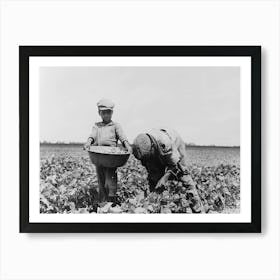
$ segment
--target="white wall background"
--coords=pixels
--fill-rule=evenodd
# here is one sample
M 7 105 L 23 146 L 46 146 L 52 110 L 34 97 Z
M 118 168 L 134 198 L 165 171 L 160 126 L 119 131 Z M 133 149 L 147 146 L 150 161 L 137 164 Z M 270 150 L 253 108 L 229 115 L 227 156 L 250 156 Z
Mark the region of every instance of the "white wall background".
M 0 279 L 209 279 L 280 279 L 279 258 L 279 227 L 280 223 L 279 200 L 279 99 L 280 1 L 252 1 L 209 1 L 122 1 L 4 1 L 0 1 L 1 82 L 1 138 L 0 241 Z M 263 234 L 19 234 L 19 215 L 18 100 L 18 45 L 252 45 L 263 46 L 262 69 L 262 169 Z

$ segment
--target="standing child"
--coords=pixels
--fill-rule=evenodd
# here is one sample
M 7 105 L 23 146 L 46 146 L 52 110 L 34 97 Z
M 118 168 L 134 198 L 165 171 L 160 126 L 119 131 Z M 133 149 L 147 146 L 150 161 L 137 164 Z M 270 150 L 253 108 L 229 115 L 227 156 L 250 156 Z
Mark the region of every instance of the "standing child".
M 131 153 L 132 149 L 130 146 L 128 141 L 119 124 L 112 121 L 112 116 L 113 112 L 114 104 L 113 102 L 107 99 L 101 99 L 97 104 L 99 114 L 102 120 L 101 122 L 97 122 L 93 128 L 91 133 L 84 147 L 87 149 L 92 145 L 103 146 L 117 146 L 118 139 L 126 149 Z M 117 200 L 116 198 L 117 184 L 117 168 L 108 168 L 100 166 L 96 166 L 96 170 L 98 179 L 99 189 L 99 202 L 110 201 L 116 204 Z

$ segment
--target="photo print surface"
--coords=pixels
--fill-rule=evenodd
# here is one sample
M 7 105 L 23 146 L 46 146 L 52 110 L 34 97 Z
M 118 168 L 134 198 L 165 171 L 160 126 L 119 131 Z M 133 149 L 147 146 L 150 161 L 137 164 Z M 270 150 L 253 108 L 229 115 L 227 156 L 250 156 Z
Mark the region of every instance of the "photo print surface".
M 55 67 L 40 67 L 40 213 L 77 214 L 198 214 L 240 214 L 240 66 L 139 66 Z M 118 152 L 128 152 L 123 139 L 131 148 L 129 156 L 117 167 L 109 167 L 93 159 L 89 154 L 105 158 L 107 153 L 117 153 L 110 157 L 120 157 Z M 112 114 L 109 121 L 101 118 L 104 111 Z M 106 148 L 100 151 L 99 147 L 118 147 L 119 151 Z M 89 145 L 84 149 L 90 136 Z

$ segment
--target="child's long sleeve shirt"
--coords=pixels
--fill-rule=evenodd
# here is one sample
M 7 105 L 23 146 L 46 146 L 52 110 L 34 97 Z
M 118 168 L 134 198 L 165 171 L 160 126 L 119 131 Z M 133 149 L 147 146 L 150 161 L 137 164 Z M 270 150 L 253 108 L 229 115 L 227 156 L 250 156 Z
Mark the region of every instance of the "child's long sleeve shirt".
M 123 145 L 124 141 L 128 141 L 121 127 L 118 123 L 111 121 L 110 123 L 106 124 L 102 122 L 97 122 L 94 127 L 93 125 L 92 131 L 89 137 L 93 138 L 94 142 L 94 145 L 103 146 L 117 146 L 118 139 Z

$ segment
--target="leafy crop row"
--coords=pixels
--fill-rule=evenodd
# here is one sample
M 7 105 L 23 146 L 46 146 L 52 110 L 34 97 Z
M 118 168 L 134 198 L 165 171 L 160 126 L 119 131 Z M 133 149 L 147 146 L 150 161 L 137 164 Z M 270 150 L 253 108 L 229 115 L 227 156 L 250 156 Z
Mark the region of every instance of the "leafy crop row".
M 182 183 L 174 180 L 168 182 L 167 186 L 156 192 L 150 193 L 147 178 L 147 173 L 144 167 L 131 155 L 126 165 L 118 169 L 118 197 L 120 201 L 120 206 L 112 207 L 111 203 L 104 203 L 101 205 L 97 203 L 98 185 L 94 166 L 86 153 L 76 155 L 69 153 L 62 154 L 58 153 L 50 154 L 41 155 L 40 174 L 40 212 L 43 213 L 191 213 L 190 204 L 185 188 Z M 207 213 L 231 213 L 239 211 L 240 193 L 240 168 L 235 164 L 221 164 L 210 166 L 195 164 L 190 165 L 191 174 L 197 186 L 198 191 Z

